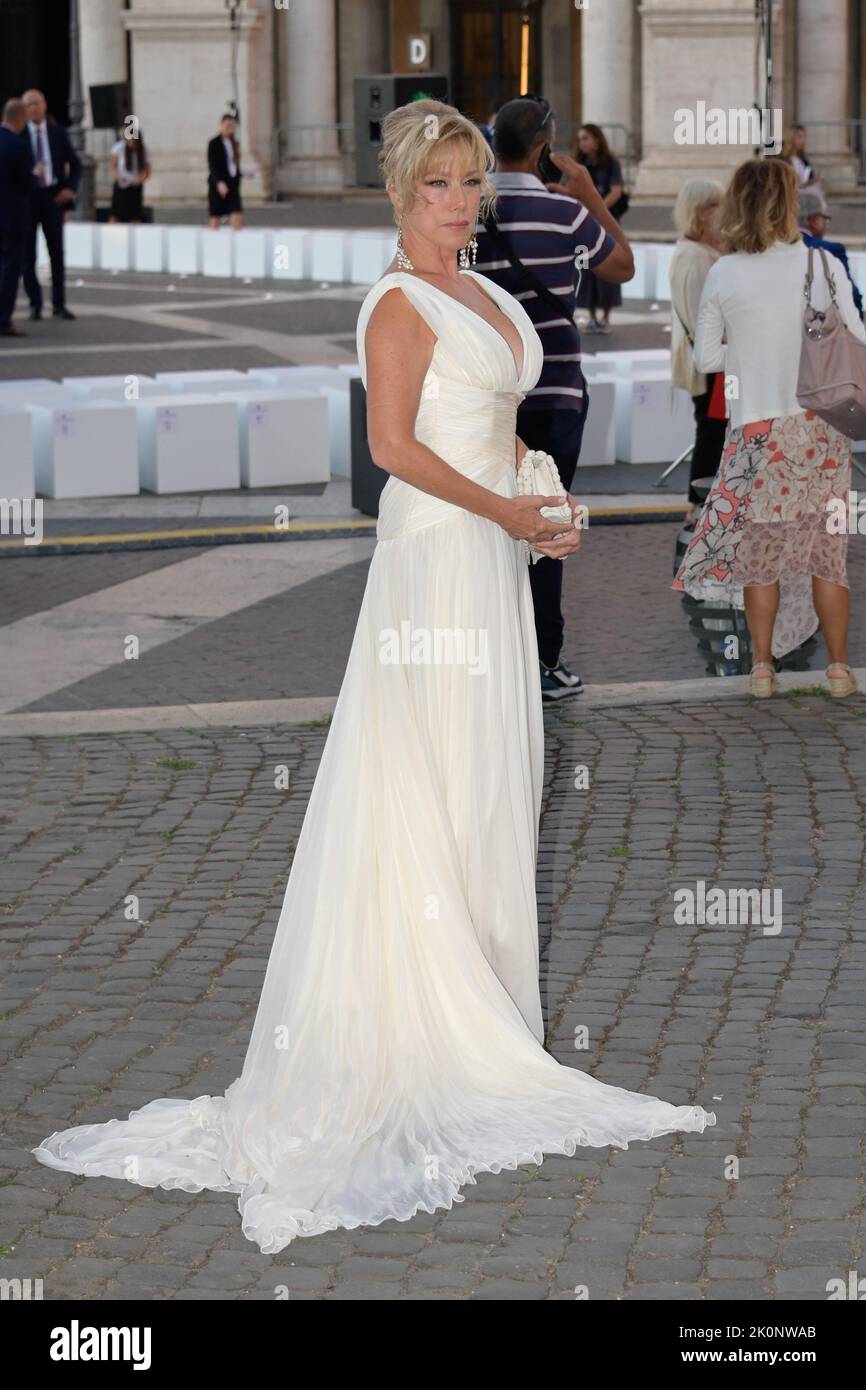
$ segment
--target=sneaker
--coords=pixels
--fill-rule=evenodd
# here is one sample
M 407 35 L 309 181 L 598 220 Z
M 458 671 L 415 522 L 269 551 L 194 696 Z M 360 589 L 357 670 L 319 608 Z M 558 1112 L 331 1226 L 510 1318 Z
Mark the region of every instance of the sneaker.
M 543 662 L 539 662 L 541 681 L 542 699 L 546 701 L 553 701 L 582 693 L 583 685 L 581 678 L 570 671 L 561 660 L 552 668 L 545 666 Z
M 596 325 L 596 331 L 602 334 L 610 334 L 611 330 L 611 326 L 609 322 L 605 321 L 598 321 Z
M 590 319 L 582 322 L 578 326 L 580 332 L 586 334 L 592 334 L 600 331 L 598 320 Z

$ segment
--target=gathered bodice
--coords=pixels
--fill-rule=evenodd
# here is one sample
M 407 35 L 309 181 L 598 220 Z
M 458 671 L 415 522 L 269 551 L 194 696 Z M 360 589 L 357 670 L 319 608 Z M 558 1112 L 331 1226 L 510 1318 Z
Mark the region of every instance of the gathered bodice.
M 398 271 L 383 276 L 372 288 L 361 305 L 356 334 L 362 382 L 367 386 L 365 342 L 367 323 L 382 293 L 399 286 L 437 337 L 422 388 L 415 423 L 415 437 L 460 472 L 481 485 L 509 496 L 516 490 L 515 463 L 516 412 L 527 391 L 538 381 L 543 363 L 543 349 L 535 327 L 520 303 L 497 283 L 466 269 L 460 273 L 474 276 L 520 331 L 524 357 L 519 369 L 510 344 L 490 322 L 451 295 L 408 272 Z M 389 540 L 462 513 L 462 509 L 419 490 L 391 475 L 381 495 L 377 537 Z

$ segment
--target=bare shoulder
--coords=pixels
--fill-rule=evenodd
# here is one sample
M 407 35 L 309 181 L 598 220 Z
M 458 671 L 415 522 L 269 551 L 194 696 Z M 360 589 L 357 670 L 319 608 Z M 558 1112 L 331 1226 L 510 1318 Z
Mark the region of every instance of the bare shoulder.
M 370 315 L 367 335 L 374 341 L 378 339 L 392 343 L 399 342 L 401 346 L 417 343 L 434 342 L 435 335 L 402 288 L 400 279 L 395 279 L 383 288 Z

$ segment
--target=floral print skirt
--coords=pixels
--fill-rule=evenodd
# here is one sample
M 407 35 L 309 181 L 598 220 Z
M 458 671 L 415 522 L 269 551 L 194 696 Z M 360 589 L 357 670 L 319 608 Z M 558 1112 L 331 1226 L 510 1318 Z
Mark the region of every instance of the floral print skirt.
M 829 522 L 837 506 L 847 518 L 851 460 L 850 440 L 809 410 L 750 423 L 728 432 L 717 477 L 703 507 L 672 587 L 698 598 L 743 607 L 743 586 L 780 583 L 780 606 L 773 633 L 772 652 L 778 659 L 796 648 L 817 630 L 818 620 L 812 597 L 812 575 L 847 587 L 847 525 L 840 535 Z

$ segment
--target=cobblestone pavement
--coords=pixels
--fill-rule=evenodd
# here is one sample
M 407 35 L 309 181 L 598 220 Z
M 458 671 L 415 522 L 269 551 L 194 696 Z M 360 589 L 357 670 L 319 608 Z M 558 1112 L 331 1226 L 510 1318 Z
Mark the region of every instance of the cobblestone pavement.
M 80 1179 L 39 1166 L 27 1151 L 56 1128 L 120 1117 L 156 1097 L 221 1093 L 240 1071 L 297 835 L 327 730 L 322 727 L 7 740 L 0 789 L 4 969 L 0 1018 L 8 1115 L 1 1153 L 3 1277 L 42 1277 L 46 1299 L 272 1299 L 284 1287 L 292 1299 L 571 1299 L 585 1286 L 591 1299 L 826 1300 L 826 1281 L 865 1268 L 863 1171 L 866 945 L 863 829 L 866 824 L 866 703 L 797 698 L 548 713 L 546 784 L 538 878 L 548 1045 L 561 1060 L 615 1084 L 716 1110 L 718 1125 L 701 1135 L 668 1136 L 621 1150 L 587 1150 L 480 1179 L 449 1212 L 297 1241 L 272 1258 L 244 1240 L 231 1194 L 160 1192 L 106 1179 Z M 755 925 L 675 925 L 673 894 L 701 880 L 712 886 L 781 888 L 784 926 L 775 936 Z M 273 768 L 284 761 L 292 769 L 290 792 L 275 792 Z M 139 895 L 142 921 L 126 921 L 123 900 Z M 574 789 L 578 764 L 589 767 L 589 790 Z M 575 1051 L 575 1029 L 588 1027 L 588 1049 Z

